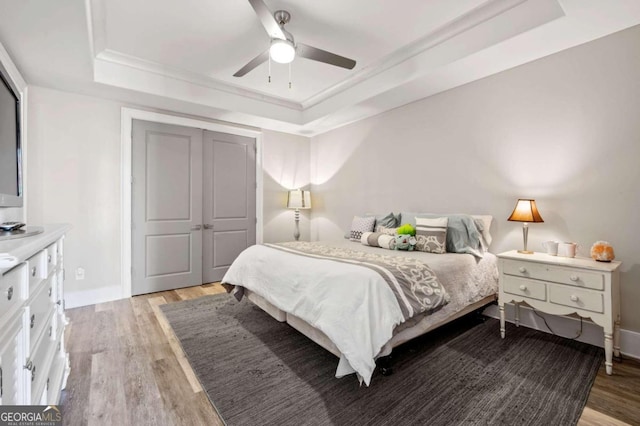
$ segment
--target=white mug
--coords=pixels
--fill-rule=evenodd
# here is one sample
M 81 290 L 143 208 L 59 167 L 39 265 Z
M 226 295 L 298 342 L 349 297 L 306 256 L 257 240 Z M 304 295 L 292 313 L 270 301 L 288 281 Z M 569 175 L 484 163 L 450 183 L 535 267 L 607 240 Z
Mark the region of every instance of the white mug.
M 547 241 L 542 243 L 542 245 L 545 249 L 547 253 L 548 254 L 554 256 L 558 255 L 558 250 L 559 242 L 557 241 Z
M 566 257 L 572 258 L 576 256 L 577 248 L 577 243 L 571 242 L 562 242 L 558 244 L 557 256 Z

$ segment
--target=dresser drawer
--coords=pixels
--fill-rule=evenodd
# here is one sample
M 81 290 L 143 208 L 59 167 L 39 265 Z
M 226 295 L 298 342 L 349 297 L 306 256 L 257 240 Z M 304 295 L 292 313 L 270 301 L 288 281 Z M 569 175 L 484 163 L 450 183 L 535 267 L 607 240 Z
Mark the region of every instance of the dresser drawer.
M 57 285 L 56 287 L 57 291 L 55 303 L 56 303 L 62 308 L 64 308 L 63 302 L 64 296 L 64 291 L 63 293 L 64 285 L 63 283 L 64 279 L 64 271 L 62 270 L 58 270 L 57 275 Z
M 24 263 L 15 267 L 0 277 L 0 318 L 10 316 L 18 310 L 27 298 L 27 265 Z
M 50 338 L 49 334 L 44 334 L 33 349 L 29 358 L 30 369 L 29 380 L 31 381 L 32 401 L 38 401 L 45 387 L 49 369 L 54 353 L 56 346 L 56 341 L 53 334 Z M 48 321 L 46 325 L 50 325 L 50 321 Z M 53 317 L 48 318 L 52 319 Z
M 37 254 L 28 259 L 27 262 L 29 270 L 29 292 L 30 296 L 32 295 L 42 281 L 47 278 L 46 250 L 42 250 Z
M 62 238 L 56 242 L 57 249 L 58 263 L 61 263 L 62 259 L 63 261 L 64 245 L 64 239 Z
M 502 285 L 505 293 L 516 295 L 539 300 L 546 301 L 546 287 L 545 283 L 533 280 L 521 278 L 513 276 L 503 275 L 503 281 Z
M 30 338 L 32 350 L 37 339 L 45 327 L 49 322 L 54 305 L 51 301 L 51 295 L 53 291 L 52 285 L 50 281 L 46 281 L 33 298 L 29 306 L 29 316 Z
M 503 266 L 503 270 L 505 274 L 526 278 L 530 278 L 560 283 L 574 286 L 599 290 L 604 290 L 604 277 L 603 273 L 581 269 L 542 264 L 531 262 L 512 260 L 504 260 Z
M 584 290 L 563 286 L 550 286 L 549 290 L 550 296 L 550 302 L 557 304 L 598 313 L 604 313 L 604 307 L 603 294 L 598 292 Z
M 57 249 L 57 245 L 58 244 L 54 243 L 47 247 L 46 252 L 46 256 L 47 268 L 49 275 L 55 270 L 55 266 L 57 265 L 58 261 Z

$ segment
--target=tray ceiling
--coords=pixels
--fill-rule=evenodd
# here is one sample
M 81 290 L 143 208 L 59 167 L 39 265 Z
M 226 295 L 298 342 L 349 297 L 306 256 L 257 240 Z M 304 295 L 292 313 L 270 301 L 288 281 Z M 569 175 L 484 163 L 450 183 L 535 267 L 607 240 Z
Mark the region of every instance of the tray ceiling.
M 288 89 L 288 65 L 271 63 L 272 82 L 268 84 L 268 64 L 263 64 L 240 79 L 231 75 L 268 46 L 270 40 L 247 0 L 153 0 L 58 0 L 54 2 L 0 2 L 0 39 L 29 83 L 121 100 L 126 102 L 305 135 L 316 134 L 446 90 L 640 23 L 640 2 L 633 0 L 606 2 L 598 0 L 406 0 L 399 2 L 373 2 L 365 0 L 286 1 L 264 0 L 270 10 L 287 9 L 293 17 L 285 27 L 300 42 L 356 59 L 358 65 L 351 71 L 296 57 L 292 64 L 292 89 Z

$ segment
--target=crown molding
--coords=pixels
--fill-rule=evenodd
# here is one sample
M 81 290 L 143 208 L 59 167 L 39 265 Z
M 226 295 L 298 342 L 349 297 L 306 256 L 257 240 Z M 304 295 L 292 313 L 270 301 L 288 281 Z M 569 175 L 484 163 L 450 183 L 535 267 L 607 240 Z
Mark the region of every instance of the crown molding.
M 95 59 L 155 74 L 173 79 L 182 81 L 239 96 L 288 108 L 293 110 L 302 111 L 302 105 L 296 102 L 274 96 L 261 92 L 248 89 L 228 83 L 200 74 L 167 66 L 109 49 L 105 49 L 96 55 Z
M 490 0 L 438 28 L 419 39 L 370 64 L 343 80 L 323 90 L 300 103 L 236 85 L 197 73 L 170 67 L 106 48 L 106 15 L 104 0 L 85 0 L 87 15 L 87 26 L 89 34 L 91 54 L 93 59 L 129 67 L 224 92 L 298 111 L 303 111 L 321 103 L 412 58 L 445 42 L 450 39 L 486 22 L 499 15 L 526 2 L 532 2 L 536 0 Z
M 399 106 L 395 101 L 402 97 L 403 104 L 420 99 L 433 94 L 429 89 L 428 85 L 418 84 L 409 96 L 398 96 L 398 91 L 409 85 L 427 80 L 432 76 L 466 58 L 470 58 L 526 32 L 542 26 L 565 16 L 564 11 L 557 0 L 532 0 L 518 1 L 500 0 L 487 3 L 450 26 L 420 40 L 417 46 L 411 46 L 412 56 L 402 60 L 382 71 L 377 70 L 366 78 L 331 94 L 320 102 L 303 106 L 303 120 L 304 124 L 326 121 L 327 117 L 337 111 L 353 110 L 354 106 L 361 105 L 361 113 L 372 115 L 368 110 L 375 105 L 374 109 L 380 112 L 382 104 L 373 100 L 384 97 L 387 106 L 384 110 Z
M 105 0 L 85 0 L 87 11 L 87 26 L 94 69 L 93 80 L 97 83 L 228 111 L 280 122 L 298 128 L 297 133 L 313 134 L 320 130 L 327 130 L 398 106 L 438 92 L 428 85 L 418 84 L 463 60 L 525 32 L 566 15 L 558 0 L 488 0 L 431 32 L 357 71 L 349 77 L 319 92 L 300 103 L 236 85 L 203 74 L 170 67 L 106 48 Z M 414 86 L 409 94 L 404 88 Z
M 405 61 L 479 25 L 529 0 L 489 0 L 464 14 L 450 21 L 422 37 L 364 67 L 338 83 L 301 102 L 303 109 L 312 107 L 335 95 L 398 65 Z

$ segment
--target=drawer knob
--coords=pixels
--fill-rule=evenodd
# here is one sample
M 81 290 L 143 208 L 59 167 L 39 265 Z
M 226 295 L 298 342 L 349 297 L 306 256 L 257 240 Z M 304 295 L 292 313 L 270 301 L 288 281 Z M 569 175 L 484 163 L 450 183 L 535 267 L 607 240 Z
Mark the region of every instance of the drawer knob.
M 49 337 L 53 336 L 52 335 L 52 326 L 50 326 L 48 332 Z
M 10 301 L 12 299 L 13 293 L 13 286 L 12 286 L 8 288 L 7 293 L 7 299 Z
M 35 266 L 31 269 L 31 276 L 34 277 L 36 276 L 36 272 L 37 270 Z
M 579 301 L 579 297 L 575 295 L 571 295 L 570 298 L 570 300 L 574 302 L 578 302 Z
M 30 320 L 30 328 L 32 328 L 33 330 L 35 323 L 35 314 L 32 314 Z
M 570 280 L 575 282 L 578 281 L 579 277 L 577 275 L 573 274 L 570 276 Z
M 35 379 L 36 370 L 36 366 L 34 364 L 31 370 L 31 381 L 33 382 Z
M 519 272 L 524 274 L 525 273 L 527 272 L 527 269 L 524 267 L 519 267 Z
M 527 286 L 523 284 L 519 286 L 519 289 L 524 292 L 525 291 L 527 290 Z
M 49 298 L 52 294 L 52 287 L 49 287 L 48 292 L 48 293 Z
M 48 258 L 48 263 L 51 263 L 52 257 L 51 255 L 48 255 L 47 260 Z

